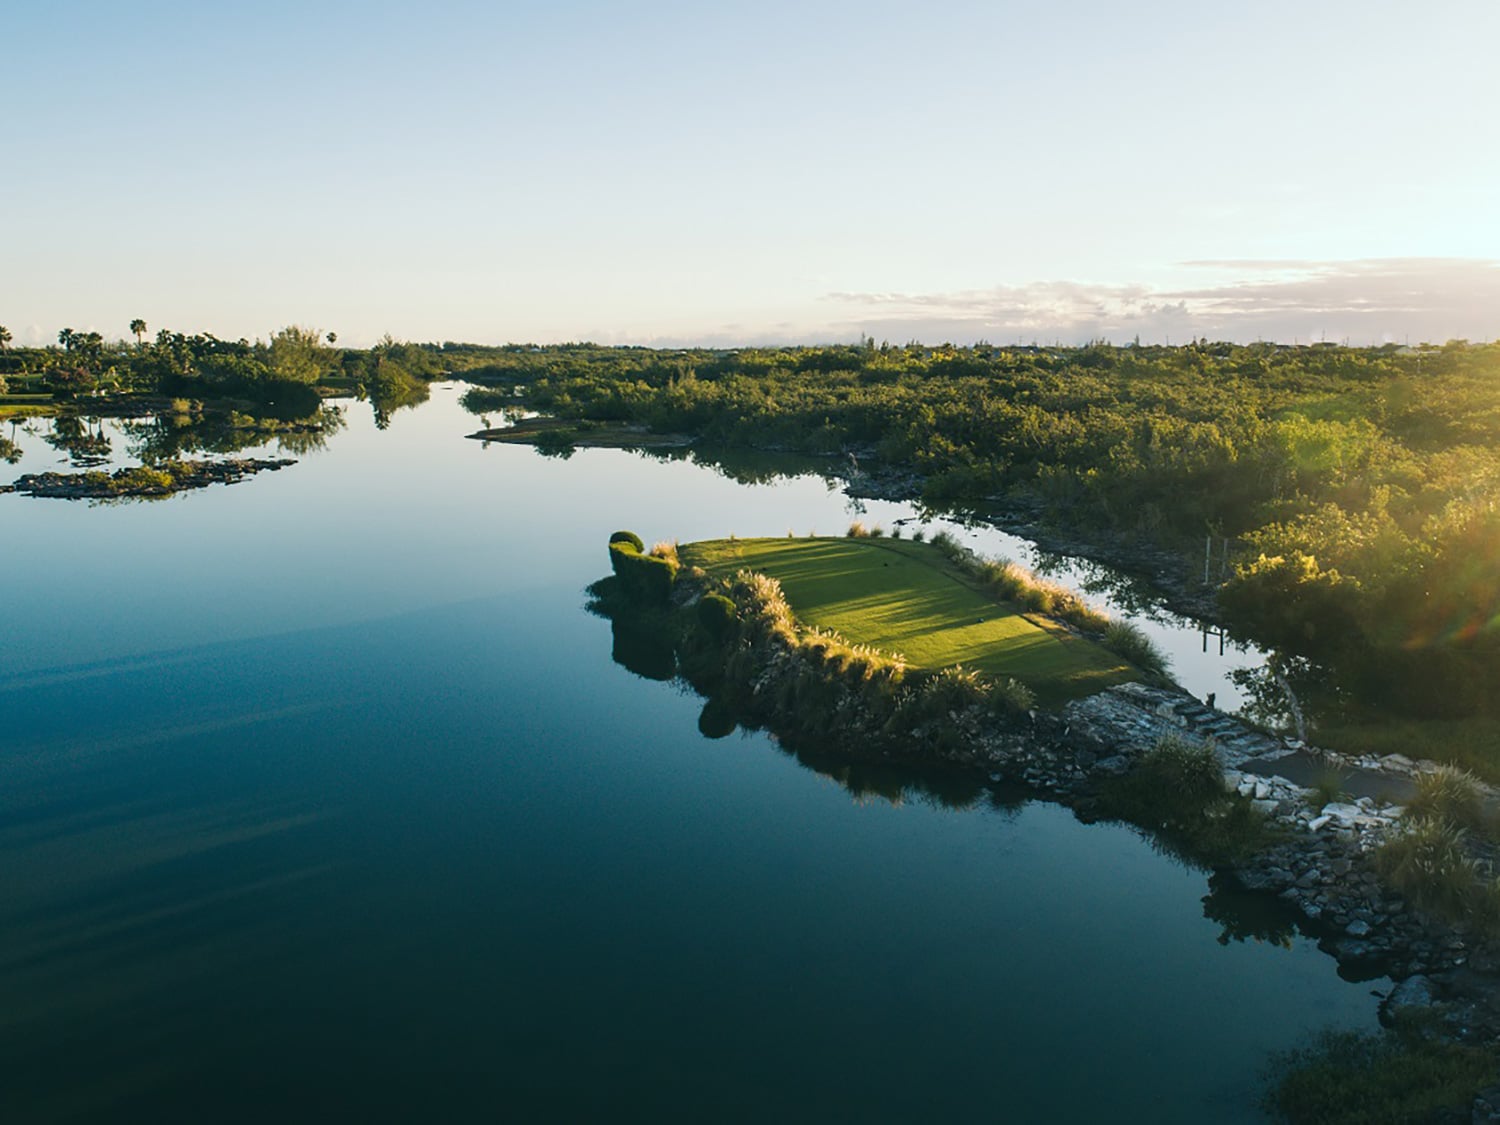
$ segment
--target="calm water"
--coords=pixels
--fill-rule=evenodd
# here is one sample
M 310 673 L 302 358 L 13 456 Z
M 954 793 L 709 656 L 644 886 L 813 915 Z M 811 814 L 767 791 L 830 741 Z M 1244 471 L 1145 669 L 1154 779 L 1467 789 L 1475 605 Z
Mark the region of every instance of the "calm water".
M 848 501 L 814 477 L 746 487 L 695 465 L 589 450 L 564 461 L 461 439 L 474 425 L 444 388 L 378 433 L 360 403 L 326 449 L 281 472 L 156 503 L 95 506 L 0 495 L 0 542 L 8 581 L 0 659 L 0 1117 L 6 1120 L 857 1120 L 1250 1121 L 1262 1056 L 1323 1025 L 1374 1026 L 1371 986 L 1345 983 L 1308 942 L 1226 941 L 1205 913 L 1206 875 L 1177 866 L 1123 827 L 1081 825 L 1052 805 L 859 799 L 755 734 L 708 742 L 696 731 L 700 699 L 612 664 L 609 624 L 583 613 L 582 587 L 606 571 L 607 532 L 630 526 L 649 538 L 842 530 Z M 34 435 L 16 434 L 28 457 L 13 473 L 52 467 L 61 455 Z M 905 509 L 872 505 L 867 516 L 888 523 Z

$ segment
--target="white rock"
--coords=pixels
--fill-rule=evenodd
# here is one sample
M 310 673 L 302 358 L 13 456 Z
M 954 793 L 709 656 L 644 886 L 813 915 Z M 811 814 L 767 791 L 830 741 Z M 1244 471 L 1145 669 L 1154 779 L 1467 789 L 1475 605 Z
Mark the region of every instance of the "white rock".
M 1333 817 L 1325 813 L 1315 818 L 1308 823 L 1309 830 L 1315 832 L 1321 829 L 1332 821 Z
M 1322 808 L 1325 815 L 1343 822 L 1352 822 L 1364 816 L 1364 811 L 1359 805 L 1337 802 L 1330 802 Z

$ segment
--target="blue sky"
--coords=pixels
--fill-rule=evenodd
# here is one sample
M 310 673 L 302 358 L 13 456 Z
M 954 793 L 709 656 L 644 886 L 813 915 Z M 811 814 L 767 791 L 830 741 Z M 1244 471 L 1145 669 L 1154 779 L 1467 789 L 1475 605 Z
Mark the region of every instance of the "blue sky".
M 1226 337 L 1396 339 L 1500 336 L 1500 67 L 1500 5 L 1491 0 L 1258 3 L 738 3 L 311 3 L 296 4 L 47 3 L 9 11 L 0 85 L 6 166 L 0 173 L 0 319 L 24 342 L 53 338 L 63 325 L 121 335 L 134 315 L 153 325 L 255 337 L 292 322 L 334 330 L 353 344 L 374 338 L 725 343 L 856 338 L 955 340 Z

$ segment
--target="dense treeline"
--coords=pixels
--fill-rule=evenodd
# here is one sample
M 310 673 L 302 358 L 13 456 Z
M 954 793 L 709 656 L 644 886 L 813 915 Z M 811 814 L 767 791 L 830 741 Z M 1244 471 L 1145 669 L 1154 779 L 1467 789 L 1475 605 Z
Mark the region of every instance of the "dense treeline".
M 1161 544 L 1201 544 L 1206 533 L 1234 541 L 1239 565 L 1221 597 L 1229 621 L 1250 635 L 1338 671 L 1327 688 L 1346 702 L 1377 699 L 1413 715 L 1470 715 L 1500 707 L 1500 617 L 1500 344 L 1362 348 L 1197 342 L 1180 347 L 876 347 L 870 340 L 860 347 L 669 351 L 577 345 L 543 349 L 515 347 L 465 355 L 470 376 L 504 389 L 470 393 L 474 408 L 502 406 L 520 386 L 530 406 L 569 418 L 628 421 L 729 446 L 873 454 L 921 474 L 928 502 L 960 506 L 999 498 L 1039 503 L 1070 524 L 1090 523 Z
M 318 407 L 318 387 L 368 393 L 381 424 L 388 422 L 390 412 L 426 399 L 428 382 L 446 369 L 436 347 L 398 342 L 388 336 L 370 349 L 338 349 L 336 334 L 296 326 L 286 327 L 264 340 L 223 340 L 211 334 L 187 334 L 163 329 L 148 341 L 144 320 L 131 322 L 135 341 L 108 341 L 99 333 L 61 329 L 56 347 L 10 348 L 11 333 L 0 327 L 0 393 L 68 402 L 91 396 L 164 396 L 193 400 L 238 399 L 264 404 L 277 403 L 281 416 L 304 416 Z

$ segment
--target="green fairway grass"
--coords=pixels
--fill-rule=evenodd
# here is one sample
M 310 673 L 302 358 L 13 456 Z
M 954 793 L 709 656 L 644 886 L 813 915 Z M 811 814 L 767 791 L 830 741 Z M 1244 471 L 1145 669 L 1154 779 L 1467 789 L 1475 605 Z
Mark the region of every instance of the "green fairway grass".
M 883 538 L 770 538 L 701 541 L 678 548 L 683 565 L 701 567 L 713 576 L 728 577 L 744 567 L 779 579 L 790 606 L 803 624 L 836 630 L 848 640 L 904 656 L 912 667 L 936 669 L 960 664 L 993 676 L 1013 676 L 1030 686 L 1041 703 L 1054 704 L 1141 677 L 1140 671 L 1108 651 L 1046 619 L 1028 615 L 979 591 L 931 544 Z

